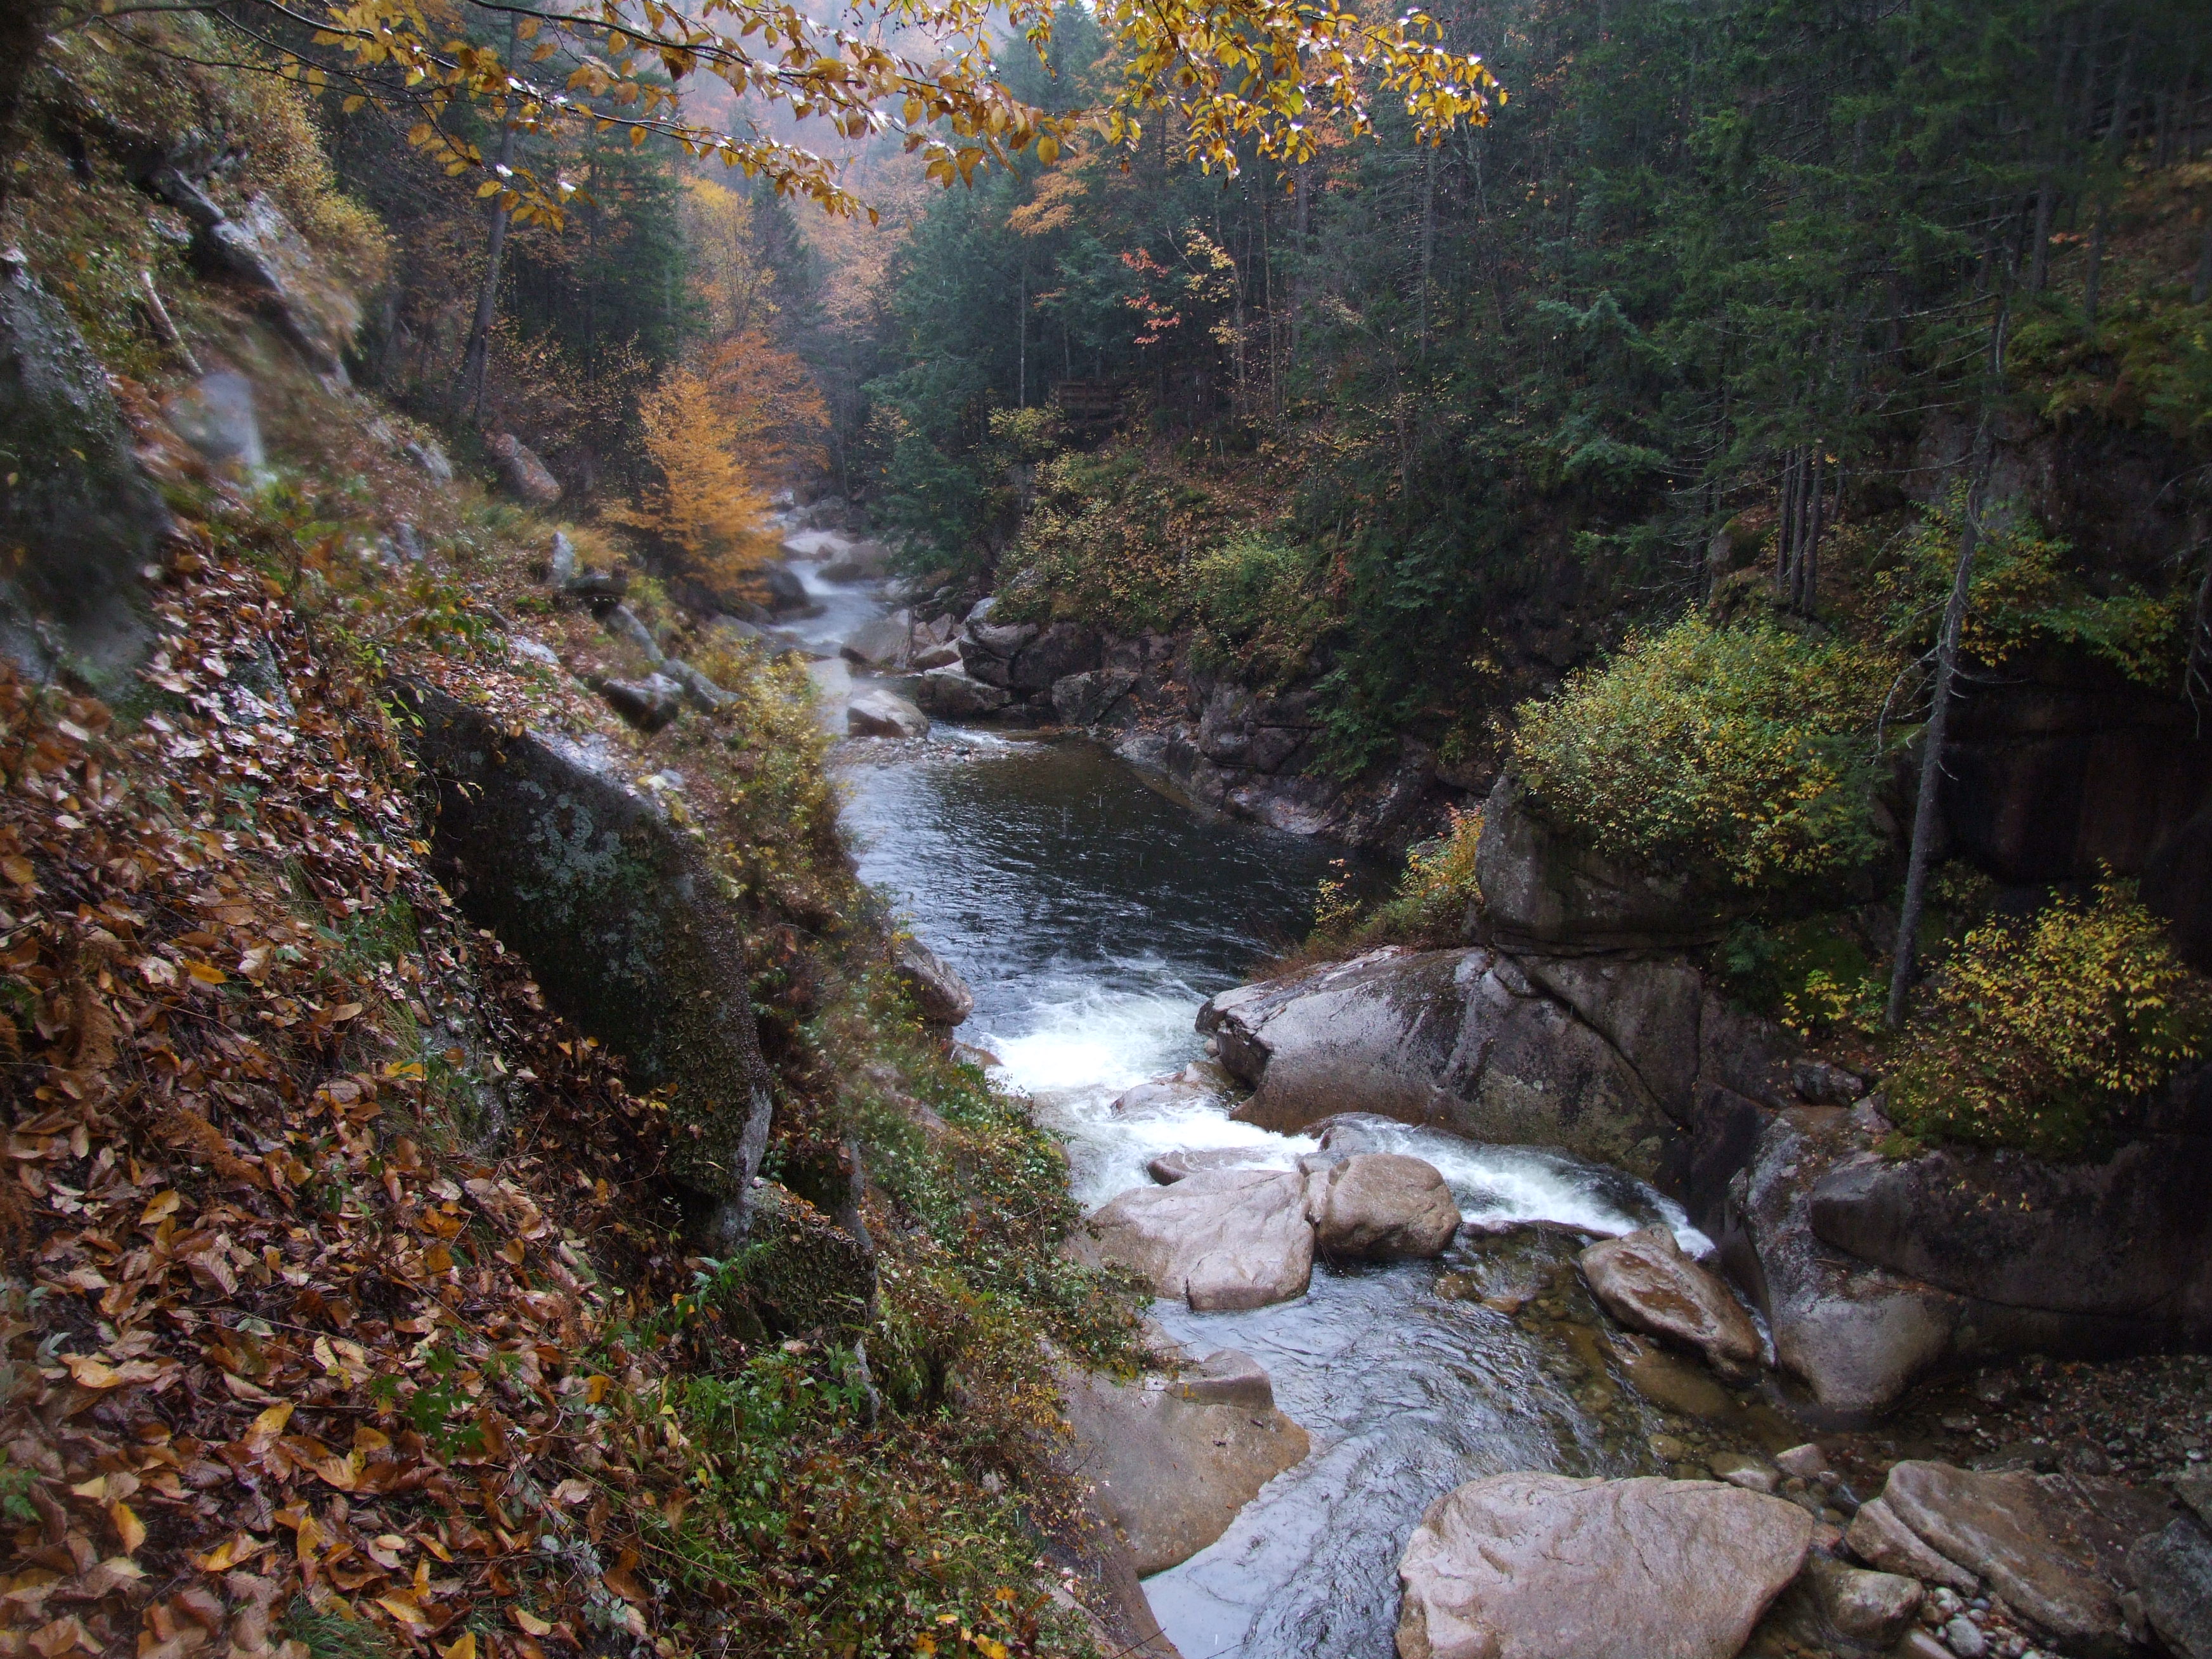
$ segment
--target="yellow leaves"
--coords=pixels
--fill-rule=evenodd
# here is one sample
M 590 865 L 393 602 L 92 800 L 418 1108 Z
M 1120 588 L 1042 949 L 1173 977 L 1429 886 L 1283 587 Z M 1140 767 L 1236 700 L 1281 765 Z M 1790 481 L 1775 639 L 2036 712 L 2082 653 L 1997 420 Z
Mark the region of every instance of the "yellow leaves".
M 213 986 L 226 983 L 228 977 L 222 970 L 205 962 L 188 959 L 182 964 L 187 975 L 196 981 Z
M 554 1627 L 551 1622 L 543 1619 L 520 1605 L 511 1603 L 507 1609 L 508 1617 L 524 1634 L 534 1638 L 540 1638 L 550 1634 Z
M 108 1515 L 116 1534 L 122 1554 L 133 1555 L 144 1541 L 147 1534 L 145 1527 L 128 1504 L 118 1501 L 108 1505 Z
M 477 1659 L 477 1643 L 473 1631 L 464 1631 L 460 1636 L 449 1644 L 435 1647 L 441 1659 Z
M 241 1531 L 206 1553 L 192 1558 L 195 1565 L 204 1571 L 217 1574 L 228 1571 L 264 1553 L 272 1547 L 268 1541 L 256 1539 Z
M 2075 1158 L 2094 1151 L 2112 1118 L 2164 1084 L 2177 1068 L 2205 1053 L 2212 1033 L 2212 985 L 2174 956 L 2161 924 L 2136 900 L 2131 885 L 2107 882 L 2090 905 L 2062 897 L 2025 923 L 2001 920 L 1969 930 L 1936 979 L 1910 1026 L 1899 1066 L 1887 1079 L 1893 1118 L 1915 1135 L 2017 1147 L 2049 1158 Z

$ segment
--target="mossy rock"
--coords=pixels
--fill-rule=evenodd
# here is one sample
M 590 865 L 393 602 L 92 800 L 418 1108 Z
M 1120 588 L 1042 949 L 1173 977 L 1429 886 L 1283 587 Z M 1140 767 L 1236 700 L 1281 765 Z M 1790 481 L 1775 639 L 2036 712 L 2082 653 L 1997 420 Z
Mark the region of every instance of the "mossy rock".
M 805 1199 L 775 1183 L 762 1183 L 753 1194 L 751 1230 L 744 1282 L 751 1307 L 771 1332 L 782 1335 L 854 1330 L 866 1327 L 872 1316 L 877 1285 L 874 1259 L 860 1242 Z
M 490 929 L 529 963 L 552 1007 L 627 1060 L 635 1085 L 665 1091 L 670 1108 L 670 1174 L 711 1203 L 705 1243 L 725 1250 L 745 1235 L 745 1212 L 769 1131 L 771 1078 L 760 1053 L 739 921 L 700 848 L 658 807 L 563 738 L 504 730 L 483 714 L 422 684 L 400 681 L 393 690 L 416 720 L 409 737 L 417 761 L 438 790 L 433 862 L 472 924 Z
M 61 304 L 13 259 L 0 263 L 0 650 L 40 679 L 68 670 L 105 695 L 127 693 L 135 687 L 129 671 L 143 656 L 152 635 L 140 568 L 156 555 L 171 520 L 161 498 L 138 465 L 106 374 Z

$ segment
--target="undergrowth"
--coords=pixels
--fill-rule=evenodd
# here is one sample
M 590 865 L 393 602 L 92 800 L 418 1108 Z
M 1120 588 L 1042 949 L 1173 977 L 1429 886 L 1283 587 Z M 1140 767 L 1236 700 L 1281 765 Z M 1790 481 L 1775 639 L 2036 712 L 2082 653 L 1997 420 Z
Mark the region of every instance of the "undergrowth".
M 1878 779 L 1876 726 L 1899 665 L 1887 653 L 1844 640 L 1813 638 L 1765 621 L 1723 629 L 1692 614 L 1661 631 L 1635 635 L 1607 662 L 1570 677 L 1554 696 L 1522 705 L 1513 748 L 1516 768 L 1547 817 L 1600 849 L 1665 867 L 1715 872 L 1742 888 L 1862 868 L 1883 849 L 1872 803 Z
M 2088 901 L 2060 896 L 2027 919 L 1994 919 L 1967 932 L 1930 982 L 1887 1079 L 1890 1115 L 1902 1130 L 1919 1139 L 2010 1147 L 2061 1159 L 2100 1154 L 2130 1128 L 2132 1115 L 2184 1065 L 2203 1056 L 2212 1036 L 2212 984 L 2175 957 L 2160 922 L 2139 903 L 2130 884 L 2107 882 Z

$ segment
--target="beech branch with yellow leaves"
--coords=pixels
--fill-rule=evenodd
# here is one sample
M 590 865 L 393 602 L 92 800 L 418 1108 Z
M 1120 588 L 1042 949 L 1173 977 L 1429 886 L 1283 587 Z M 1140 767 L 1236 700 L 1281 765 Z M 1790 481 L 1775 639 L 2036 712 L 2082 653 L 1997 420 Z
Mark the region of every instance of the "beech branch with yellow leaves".
M 1435 144 L 1458 125 L 1484 124 L 1505 95 L 1480 58 L 1447 50 L 1437 21 L 1417 9 L 1393 15 L 1335 0 L 1101 0 L 1096 15 L 1115 46 L 1121 76 L 1101 108 L 1052 114 L 1028 105 L 1005 85 L 995 53 L 1003 46 L 1042 51 L 1050 40 L 1052 0 L 886 0 L 823 21 L 787 0 L 232 0 L 216 11 L 242 26 L 257 11 L 313 43 L 281 54 L 280 70 L 321 88 L 337 78 L 353 86 L 347 109 L 374 100 L 418 114 L 409 137 L 457 174 L 483 170 L 482 196 L 496 197 L 520 219 L 558 222 L 575 184 L 494 162 L 445 119 L 453 105 L 466 102 L 525 135 L 568 124 L 623 131 L 635 146 L 660 137 L 840 215 L 874 212 L 844 185 L 839 161 L 768 134 L 754 116 L 773 109 L 826 125 L 848 142 L 886 137 L 925 156 L 929 179 L 947 187 L 1030 149 L 1048 166 L 1080 131 L 1131 148 L 1154 119 L 1170 121 L 1187 161 L 1234 175 L 1243 152 L 1293 165 L 1311 160 L 1324 129 L 1370 135 L 1378 95 L 1401 100 L 1421 140 Z M 706 76 L 723 83 L 738 99 L 735 122 L 696 119 L 691 94 Z M 470 13 L 503 27 L 469 31 Z

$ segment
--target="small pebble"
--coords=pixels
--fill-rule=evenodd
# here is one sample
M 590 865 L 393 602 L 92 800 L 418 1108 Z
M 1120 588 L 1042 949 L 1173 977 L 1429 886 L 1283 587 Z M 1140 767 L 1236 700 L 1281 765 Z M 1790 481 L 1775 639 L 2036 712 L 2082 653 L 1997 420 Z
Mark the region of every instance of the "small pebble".
M 1960 1659 L 1983 1659 L 1988 1650 L 1988 1640 L 1978 1628 L 1965 1617 L 1953 1619 L 1943 1629 L 1944 1642 Z

